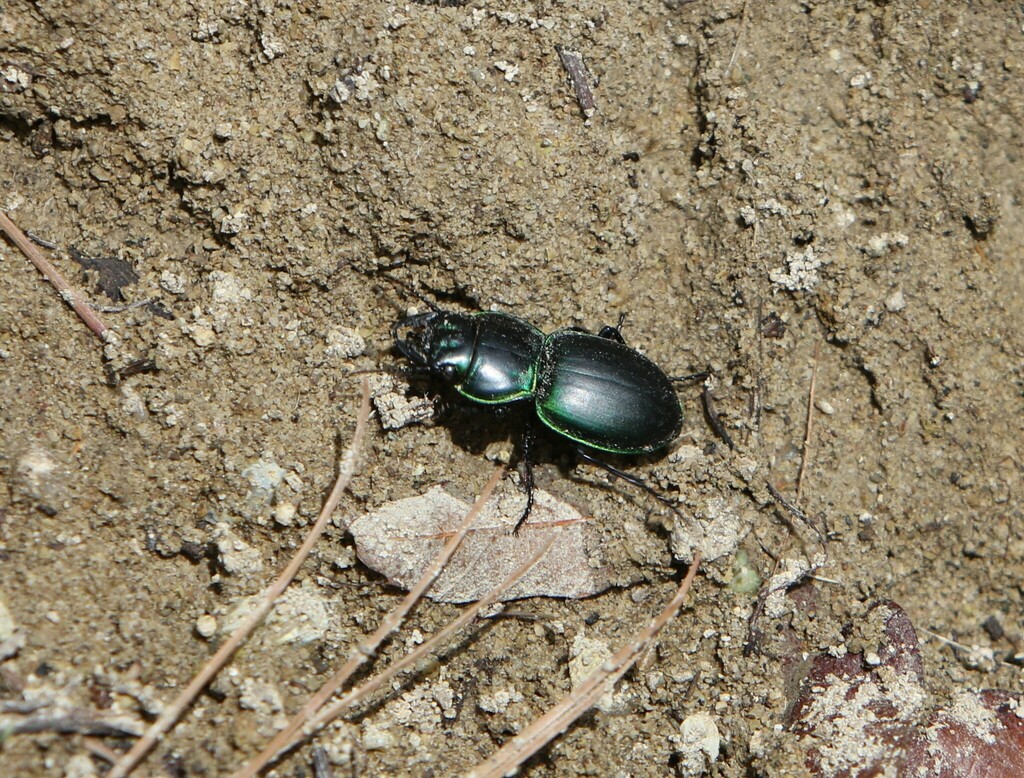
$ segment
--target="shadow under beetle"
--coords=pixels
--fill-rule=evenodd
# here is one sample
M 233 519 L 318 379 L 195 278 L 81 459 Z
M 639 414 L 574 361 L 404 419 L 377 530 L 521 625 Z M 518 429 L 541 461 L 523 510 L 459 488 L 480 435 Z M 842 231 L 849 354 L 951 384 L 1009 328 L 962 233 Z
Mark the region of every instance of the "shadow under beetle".
M 647 491 L 675 510 L 674 506 L 644 482 L 596 458 L 590 451 L 621 455 L 647 454 L 663 449 L 681 433 L 682 410 L 670 378 L 648 358 L 626 345 L 620 331 L 624 316 L 616 326 L 604 326 L 597 335 L 575 328 L 559 329 L 547 335 L 521 318 L 498 312 L 460 313 L 435 309 L 430 312 L 408 316 L 396 322 L 391 329 L 395 347 L 411 363 L 406 373 L 430 377 L 445 384 L 470 403 L 493 406 L 532 402 L 537 420 L 554 432 L 575 443 L 580 457 Z M 525 522 L 533 506 L 533 480 L 529 457 L 534 427 L 528 422 L 521 449 L 528 503 L 516 526 L 516 531 Z

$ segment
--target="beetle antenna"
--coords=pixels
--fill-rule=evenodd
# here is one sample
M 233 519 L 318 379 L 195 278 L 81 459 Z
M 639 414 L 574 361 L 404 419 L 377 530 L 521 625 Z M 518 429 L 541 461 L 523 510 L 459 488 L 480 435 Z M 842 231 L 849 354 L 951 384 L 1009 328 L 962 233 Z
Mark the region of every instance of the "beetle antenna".
M 395 365 L 385 364 L 374 368 L 355 370 L 345 374 L 349 376 L 374 375 L 384 374 L 395 375 L 405 375 L 402 365 Z
M 344 374 L 348 376 L 375 375 L 389 375 L 398 376 L 413 381 L 428 379 L 432 376 L 432 372 L 429 367 L 424 367 L 411 365 L 385 364 L 371 369 L 364 369 L 352 371 Z
M 415 298 L 435 313 L 441 312 L 441 308 L 423 295 L 419 289 L 415 286 L 386 272 L 382 272 L 378 274 L 386 279 L 394 285 L 399 288 L 407 295 Z

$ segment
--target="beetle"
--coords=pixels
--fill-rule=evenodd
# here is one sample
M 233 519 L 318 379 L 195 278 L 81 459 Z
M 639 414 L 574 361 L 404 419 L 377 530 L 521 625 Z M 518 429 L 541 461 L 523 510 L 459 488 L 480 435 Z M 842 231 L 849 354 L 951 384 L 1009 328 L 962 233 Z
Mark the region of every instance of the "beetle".
M 406 373 L 427 376 L 447 385 L 468 402 L 491 407 L 532 402 L 536 418 L 547 428 L 574 443 L 581 457 L 644 489 L 674 509 L 671 503 L 639 479 L 600 460 L 591 451 L 617 455 L 640 455 L 661 451 L 680 435 L 683 413 L 671 379 L 652 360 L 626 345 L 621 333 L 623 315 L 616 326 L 604 326 L 596 335 L 577 328 L 565 328 L 546 334 L 525 320 L 507 313 L 486 311 L 468 314 L 433 308 L 430 312 L 406 316 L 392 325 L 395 349 L 411 363 Z M 521 451 L 528 502 L 515 530 L 523 525 L 533 505 L 533 481 L 529 458 L 532 426 L 528 424 Z

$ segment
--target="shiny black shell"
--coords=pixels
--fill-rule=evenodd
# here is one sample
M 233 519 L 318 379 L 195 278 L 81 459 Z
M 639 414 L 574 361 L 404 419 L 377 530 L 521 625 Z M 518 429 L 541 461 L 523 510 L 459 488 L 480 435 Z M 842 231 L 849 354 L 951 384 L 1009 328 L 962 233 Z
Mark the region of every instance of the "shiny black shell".
M 467 399 L 488 404 L 502 404 L 531 397 L 534 390 L 538 360 L 544 339 L 543 333 L 522 319 L 498 312 L 482 312 L 472 317 L 476 333 L 473 353 L 466 376 L 455 388 Z
M 588 447 L 617 454 L 638 454 L 652 452 L 665 447 L 679 435 L 682 424 L 682 410 L 670 380 L 658 366 L 637 351 L 615 340 L 573 330 L 559 330 L 546 337 L 540 354 L 534 399 L 538 416 L 544 424 L 560 434 Z
M 413 363 L 453 387 L 464 398 L 477 403 L 493 405 L 532 400 L 539 420 L 556 432 L 588 448 L 618 454 L 644 454 L 664 448 L 678 436 L 682 425 L 682 410 L 670 380 L 660 368 L 643 355 L 619 341 L 617 328 L 606 328 L 614 337 L 599 336 L 573 329 L 561 329 L 546 336 L 524 320 L 506 313 L 487 312 L 464 314 L 437 310 L 400 319 L 392 328 L 396 348 Z

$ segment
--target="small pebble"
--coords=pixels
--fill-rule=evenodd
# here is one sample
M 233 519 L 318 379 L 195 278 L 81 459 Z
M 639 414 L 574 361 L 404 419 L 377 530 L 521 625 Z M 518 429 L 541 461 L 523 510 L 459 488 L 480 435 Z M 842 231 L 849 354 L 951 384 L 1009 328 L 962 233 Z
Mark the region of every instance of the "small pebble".
M 177 295 L 181 295 L 185 293 L 186 289 L 186 284 L 183 276 L 176 274 L 169 270 L 164 270 L 161 274 L 159 282 L 160 287 L 169 293 Z
M 815 402 L 815 407 L 822 413 L 830 416 L 835 414 L 836 410 L 834 406 L 826 400 L 822 399 L 817 399 Z
M 366 348 L 365 340 L 352 328 L 338 328 L 327 333 L 325 338 L 327 356 L 343 360 L 353 358 L 365 352 Z
M 904 294 L 900 291 L 896 291 L 885 300 L 885 307 L 890 312 L 899 312 L 905 309 L 907 304 Z
M 385 725 L 370 724 L 365 725 L 362 740 L 362 746 L 366 751 L 383 750 L 395 746 L 395 737 L 388 730 Z
M 285 527 L 291 526 L 294 522 L 297 510 L 295 504 L 288 502 L 284 502 L 276 505 L 273 511 L 273 516 L 276 523 Z
M 679 735 L 669 736 L 678 758 L 676 774 L 680 776 L 700 776 L 708 774 L 711 765 L 717 761 L 721 747 L 721 736 L 713 717 L 705 712 L 696 712 L 687 717 L 680 726 Z
M 90 756 L 86 754 L 79 754 L 70 758 L 64 766 L 64 770 L 63 774 L 64 778 L 95 778 L 98 774 Z
M 488 444 L 483 455 L 490 461 L 507 465 L 511 460 L 513 452 L 513 444 L 509 441 L 496 441 Z
M 197 619 L 195 626 L 197 633 L 206 640 L 216 634 L 217 628 L 217 621 L 212 615 L 204 614 Z

